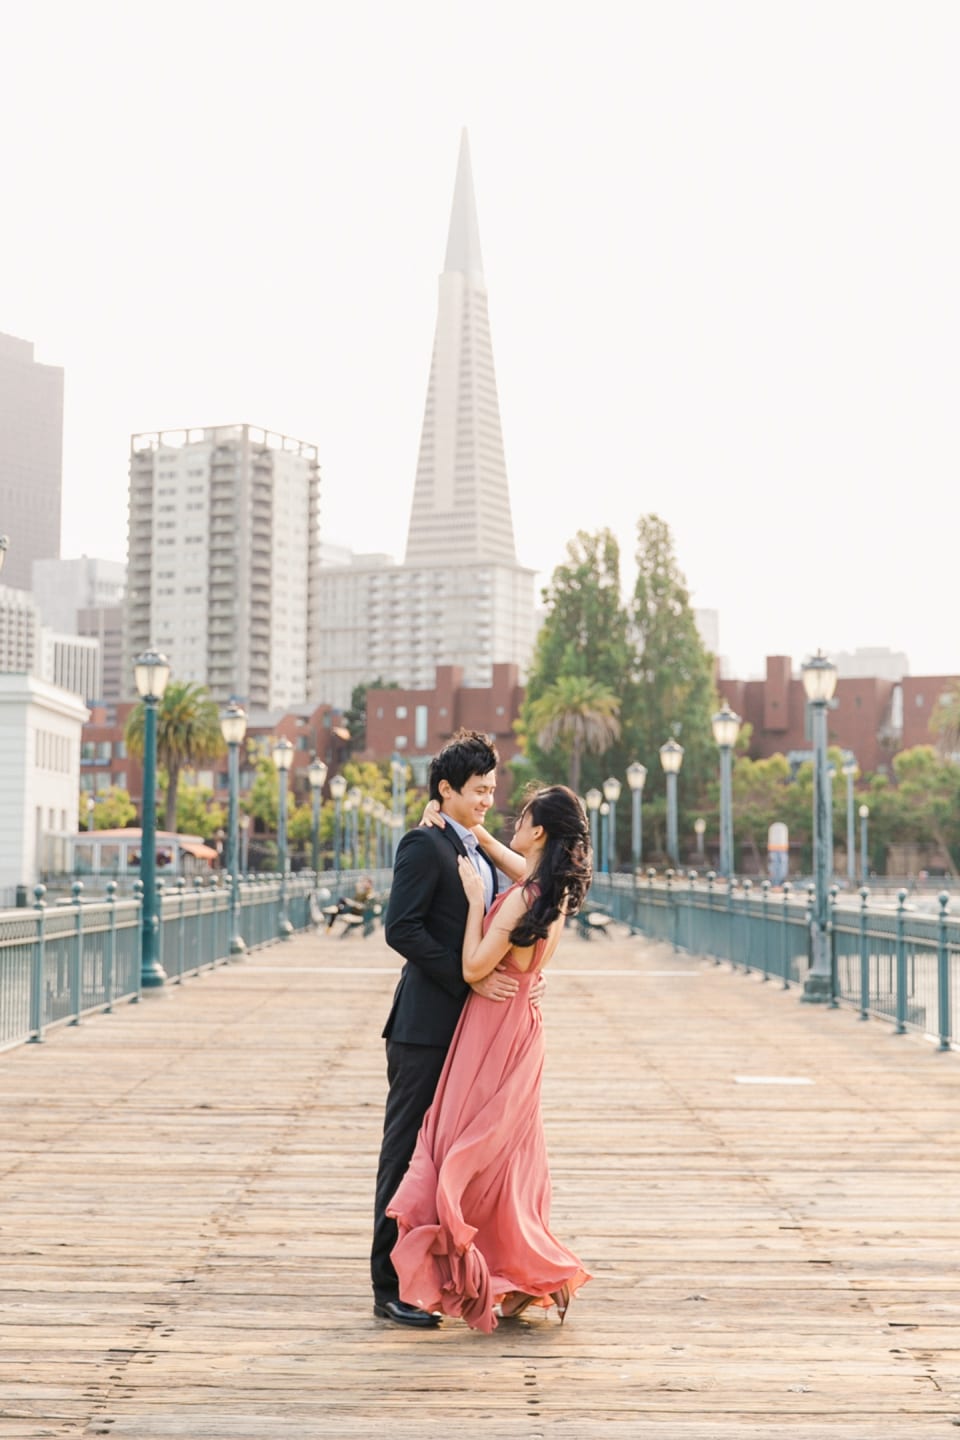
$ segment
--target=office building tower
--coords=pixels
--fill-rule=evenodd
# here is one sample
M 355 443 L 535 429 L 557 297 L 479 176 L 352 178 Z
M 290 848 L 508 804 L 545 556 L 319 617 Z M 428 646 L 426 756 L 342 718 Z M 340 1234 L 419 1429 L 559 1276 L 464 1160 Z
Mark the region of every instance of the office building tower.
M 32 343 L 0 333 L 0 531 L 10 539 L 3 571 L 3 585 L 29 591 L 31 583 L 31 567 L 33 560 L 60 556 L 63 413 L 63 369 L 35 362 Z
M 205 684 L 218 704 L 235 697 L 249 707 L 277 709 L 305 701 L 307 680 L 308 616 L 316 572 L 319 475 L 316 446 L 244 424 L 132 436 L 130 460 L 128 582 L 123 674 L 130 693 L 133 657 L 152 644 L 169 656 L 174 679 Z
M 319 568 L 309 692 L 311 699 L 346 707 L 355 686 L 379 679 L 413 690 L 433 688 L 437 666 L 459 666 L 465 687 L 490 687 L 495 665 L 514 665 L 524 674 L 535 638 L 534 572 L 517 564 L 468 140 L 462 135 L 444 269 L 439 280 L 438 311 L 404 562 L 393 566 L 382 556 L 354 556 L 349 564 Z
M 31 588 L 43 624 L 65 634 L 77 634 L 79 610 L 118 606 L 125 592 L 126 568 L 122 562 L 86 556 L 70 558 L 34 560 L 31 569 Z

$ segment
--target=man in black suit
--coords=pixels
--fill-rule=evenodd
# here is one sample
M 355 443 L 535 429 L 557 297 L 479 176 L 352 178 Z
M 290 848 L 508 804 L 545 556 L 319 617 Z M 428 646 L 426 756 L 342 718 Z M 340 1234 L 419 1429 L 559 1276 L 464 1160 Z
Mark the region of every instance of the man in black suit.
M 405 833 L 398 846 L 385 922 L 386 941 L 405 961 L 382 1036 L 386 1039 L 388 1093 L 377 1181 L 371 1267 L 375 1316 L 400 1324 L 427 1329 L 438 1324 L 440 1317 L 401 1301 L 390 1255 L 397 1238 L 397 1224 L 384 1213 L 409 1165 L 422 1120 L 433 1099 L 446 1054 L 471 987 L 463 980 L 461 952 L 468 907 L 458 868 L 458 856 L 467 855 L 483 877 L 487 909 L 498 891 L 496 868 L 479 847 L 471 829 L 482 822 L 495 797 L 497 753 L 485 736 L 460 730 L 432 761 L 429 776 L 430 798 L 439 802 L 444 826 L 422 826 Z M 511 998 L 519 986 L 515 978 L 496 971 L 472 987 L 486 998 L 501 1001 Z

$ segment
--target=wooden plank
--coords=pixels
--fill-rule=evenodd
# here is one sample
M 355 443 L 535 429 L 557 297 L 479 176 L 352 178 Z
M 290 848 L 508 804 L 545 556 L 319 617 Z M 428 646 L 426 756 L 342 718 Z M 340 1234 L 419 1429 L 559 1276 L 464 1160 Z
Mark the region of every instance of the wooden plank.
M 348 953 L 326 931 L 295 940 L 0 1056 L 0 1236 L 5 1303 L 0 1314 L 0 1440 L 103 1434 L 135 1440 L 220 1440 L 440 1436 L 586 1440 L 859 1440 L 939 1435 L 960 1410 L 960 1064 L 914 1038 L 798 1002 L 797 994 L 619 933 L 594 946 L 569 936 L 549 976 L 545 1010 L 549 1052 L 544 1101 L 554 1180 L 554 1227 L 595 1273 L 561 1330 L 552 1314 L 527 1317 L 481 1337 L 452 1321 L 427 1334 L 397 1330 L 372 1318 L 367 1272 L 369 1217 L 385 1085 L 380 1029 L 397 971 L 379 930 Z M 737 1077 L 810 1079 L 811 1085 L 741 1084 Z

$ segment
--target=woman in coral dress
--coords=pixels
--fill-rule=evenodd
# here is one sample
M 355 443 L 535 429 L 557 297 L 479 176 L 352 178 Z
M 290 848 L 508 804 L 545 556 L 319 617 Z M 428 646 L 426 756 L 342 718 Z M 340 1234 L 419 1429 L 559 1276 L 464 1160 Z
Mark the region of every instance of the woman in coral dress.
M 522 809 L 509 850 L 478 826 L 477 839 L 497 866 L 516 881 L 484 915 L 483 884 L 470 859 L 458 861 L 469 907 L 462 957 L 464 978 L 472 984 L 499 966 L 520 979 L 519 991 L 511 1001 L 497 1004 L 472 992 L 466 1003 L 430 1108 L 425 1117 L 410 1166 L 387 1210 L 398 1222 L 399 1237 L 392 1254 L 403 1300 L 424 1309 L 461 1317 L 472 1327 L 490 1333 L 500 1318 L 512 1318 L 532 1305 L 557 1307 L 562 1323 L 572 1296 L 589 1277 L 577 1257 L 553 1236 L 549 1226 L 551 1187 L 540 1101 L 544 1054 L 541 1010 L 529 1003 L 529 987 L 555 952 L 566 916 L 579 908 L 590 882 L 590 847 L 586 818 L 577 796 L 564 786 L 537 791 Z

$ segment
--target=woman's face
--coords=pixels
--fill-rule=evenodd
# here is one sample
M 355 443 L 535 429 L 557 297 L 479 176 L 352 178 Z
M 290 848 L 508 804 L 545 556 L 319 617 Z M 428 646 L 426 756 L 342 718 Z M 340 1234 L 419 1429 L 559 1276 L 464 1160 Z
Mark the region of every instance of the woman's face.
M 545 835 L 543 827 L 534 823 L 530 806 L 526 806 L 516 821 L 514 834 L 510 848 L 526 858 L 532 852 L 542 847 Z

